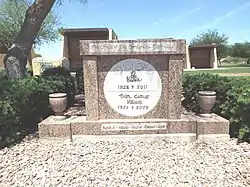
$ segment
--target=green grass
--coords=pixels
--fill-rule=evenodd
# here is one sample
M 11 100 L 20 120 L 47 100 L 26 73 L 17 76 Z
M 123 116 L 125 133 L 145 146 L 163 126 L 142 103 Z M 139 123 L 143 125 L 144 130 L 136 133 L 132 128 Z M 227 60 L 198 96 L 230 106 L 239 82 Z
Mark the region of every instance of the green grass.
M 201 73 L 221 74 L 237 74 L 237 76 L 242 76 L 239 74 L 244 73 L 249 73 L 250 75 L 250 64 L 246 64 L 247 60 L 247 59 L 232 57 L 227 57 L 227 61 L 222 62 L 218 69 L 205 69 L 189 70 L 185 70 L 184 73 L 190 73 L 194 74 Z
M 200 69 L 202 70 L 186 70 L 185 73 L 210 73 L 214 74 L 225 73 L 250 73 L 250 67 L 231 67 L 227 69 L 223 69 L 217 68 L 219 69 L 204 70 Z
M 250 67 L 250 64 L 246 64 L 238 63 L 240 64 L 228 63 L 223 63 L 220 65 L 218 66 L 222 68 L 233 67 Z

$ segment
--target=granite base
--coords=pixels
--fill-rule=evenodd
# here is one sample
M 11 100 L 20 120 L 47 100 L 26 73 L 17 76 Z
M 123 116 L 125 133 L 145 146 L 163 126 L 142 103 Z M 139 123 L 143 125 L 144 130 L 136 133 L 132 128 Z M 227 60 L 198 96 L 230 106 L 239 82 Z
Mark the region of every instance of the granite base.
M 64 120 L 55 120 L 55 116 L 51 116 L 44 120 L 38 124 L 39 134 L 39 138 L 60 137 L 71 137 L 77 135 L 140 135 L 147 134 L 151 135 L 158 134 L 165 135 L 163 134 L 168 134 L 172 136 L 171 134 L 186 135 L 195 135 L 197 139 L 221 139 L 225 139 L 225 137 L 229 137 L 229 121 L 215 114 L 213 114 L 211 118 L 203 118 L 199 116 L 193 115 L 182 115 L 181 119 L 139 119 L 135 120 L 127 119 L 112 119 L 93 121 L 86 121 L 86 116 L 72 116 Z

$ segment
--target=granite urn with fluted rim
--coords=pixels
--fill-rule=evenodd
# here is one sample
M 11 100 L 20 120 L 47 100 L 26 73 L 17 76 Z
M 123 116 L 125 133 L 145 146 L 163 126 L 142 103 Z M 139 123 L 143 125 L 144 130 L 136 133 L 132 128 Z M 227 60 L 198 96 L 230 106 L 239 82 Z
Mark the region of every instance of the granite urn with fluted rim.
M 67 93 L 51 93 L 53 94 L 49 94 L 49 102 L 51 106 L 53 111 L 54 111 L 56 116 L 62 116 L 67 106 Z
M 200 110 L 200 116 L 203 117 L 211 117 L 212 115 L 211 116 L 211 111 L 215 104 L 216 98 L 216 92 L 212 91 L 199 91 L 198 94 L 198 103 Z

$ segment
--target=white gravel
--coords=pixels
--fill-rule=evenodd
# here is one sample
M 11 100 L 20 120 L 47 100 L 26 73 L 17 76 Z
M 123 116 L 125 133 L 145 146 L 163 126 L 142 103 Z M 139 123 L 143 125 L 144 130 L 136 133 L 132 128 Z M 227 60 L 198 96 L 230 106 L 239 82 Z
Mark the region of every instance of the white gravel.
M 99 141 L 95 142 L 78 139 L 73 142 L 68 141 L 31 139 L 32 140 L 21 143 L 11 148 L 6 148 L 0 151 L 0 187 L 11 186 L 26 187 L 30 186 L 39 187 L 56 186 L 58 187 L 63 186 L 67 187 L 74 186 L 135 186 L 200 186 L 223 187 L 230 186 L 250 186 L 250 145 L 245 143 L 236 146 L 236 140 L 206 143 L 198 142 L 174 142 L 155 139 L 137 139 L 129 141 Z

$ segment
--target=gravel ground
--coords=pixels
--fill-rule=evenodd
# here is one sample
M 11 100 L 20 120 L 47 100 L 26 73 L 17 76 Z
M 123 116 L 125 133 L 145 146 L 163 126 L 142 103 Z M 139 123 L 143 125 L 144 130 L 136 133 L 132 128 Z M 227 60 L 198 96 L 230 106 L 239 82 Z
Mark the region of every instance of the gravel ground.
M 21 143 L 11 148 L 6 148 L 0 151 L 0 187 L 11 186 L 32 186 L 37 187 L 44 186 L 63 186 L 67 187 L 74 186 L 159 186 L 209 186 L 213 187 L 236 186 L 250 186 L 250 145 L 245 143 L 236 146 L 236 140 L 206 143 L 198 142 L 174 142 L 157 139 L 133 139 L 129 141 L 123 141 L 119 140 L 111 141 L 87 141 L 82 139 L 78 139 L 72 142 L 65 140 L 45 140 L 33 139 Z

